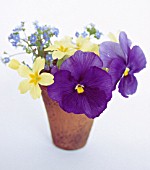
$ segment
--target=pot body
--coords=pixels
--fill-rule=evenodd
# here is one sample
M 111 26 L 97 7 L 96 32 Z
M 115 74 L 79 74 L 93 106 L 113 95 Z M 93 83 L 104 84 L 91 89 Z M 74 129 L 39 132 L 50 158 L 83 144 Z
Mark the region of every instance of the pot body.
M 68 113 L 61 109 L 58 103 L 50 98 L 49 98 L 46 87 L 41 87 L 42 91 L 42 95 L 45 106 L 47 113 L 50 127 L 52 136 L 53 142 L 57 147 L 67 150 L 73 150 L 81 148 L 86 144 L 93 122 L 93 119 L 90 119 L 83 114 L 80 114 Z

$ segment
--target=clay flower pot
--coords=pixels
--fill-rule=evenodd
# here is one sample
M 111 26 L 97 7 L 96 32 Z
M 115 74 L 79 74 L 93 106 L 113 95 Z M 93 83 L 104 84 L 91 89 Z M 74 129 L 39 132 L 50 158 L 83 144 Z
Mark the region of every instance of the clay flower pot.
M 50 127 L 52 136 L 53 142 L 57 147 L 67 150 L 73 150 L 78 149 L 82 147 L 86 144 L 93 122 L 93 119 L 90 119 L 83 114 L 79 114 L 67 113 L 61 109 L 58 103 L 49 98 L 46 87 L 41 87 L 42 91 L 42 95 L 45 106 L 47 113 Z

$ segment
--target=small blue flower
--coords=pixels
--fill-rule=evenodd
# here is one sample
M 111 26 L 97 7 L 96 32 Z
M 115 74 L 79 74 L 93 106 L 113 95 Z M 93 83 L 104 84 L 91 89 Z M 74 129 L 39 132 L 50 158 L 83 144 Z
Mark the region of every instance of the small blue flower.
M 44 32 L 43 34 L 43 38 L 45 41 L 49 41 L 50 39 L 49 35 L 47 34 L 49 33 Z
M 11 43 L 12 45 L 16 47 L 18 42 L 20 42 L 20 35 L 15 33 L 14 33 L 10 34 L 10 36 L 8 38 L 8 39 Z
M 57 37 L 58 37 L 59 31 L 59 29 L 54 27 L 51 28 L 51 33 L 55 35 Z
M 17 43 L 15 42 L 11 42 L 12 46 L 17 47 Z
M 88 24 L 92 27 L 95 27 L 95 24 L 92 23 Z
M 22 30 L 22 28 L 20 27 L 15 27 L 17 28 L 13 29 L 13 32 L 18 32 Z
M 52 61 L 53 59 L 52 58 L 52 54 L 47 54 L 46 57 L 47 62 L 48 61 Z
M 31 44 L 35 44 L 35 43 L 37 40 L 37 36 L 35 34 L 31 34 L 30 39 Z
M 23 30 L 24 24 L 24 22 L 21 22 L 20 26 L 18 26 L 14 29 L 13 30 L 14 33 L 16 33 Z
M 50 29 L 47 25 L 45 25 L 41 27 L 42 32 L 43 31 L 46 31 Z
M 10 34 L 10 36 L 8 38 L 9 41 L 13 40 L 14 41 L 17 43 L 20 41 L 20 37 L 19 34 L 15 34 L 14 33 Z
M 10 59 L 9 57 L 6 57 L 2 59 L 2 62 L 5 64 L 9 63 Z
M 33 22 L 33 24 L 36 30 L 37 29 L 39 28 L 38 21 L 34 21 L 36 22 Z
M 86 38 L 88 34 L 87 33 L 85 30 L 82 34 L 81 32 L 82 37 L 85 38 Z
M 99 39 L 100 39 L 100 38 L 102 34 L 101 31 L 100 33 L 98 29 L 95 34 L 96 38 Z
M 78 31 L 77 33 L 76 31 L 75 36 L 78 38 L 80 34 L 79 33 Z

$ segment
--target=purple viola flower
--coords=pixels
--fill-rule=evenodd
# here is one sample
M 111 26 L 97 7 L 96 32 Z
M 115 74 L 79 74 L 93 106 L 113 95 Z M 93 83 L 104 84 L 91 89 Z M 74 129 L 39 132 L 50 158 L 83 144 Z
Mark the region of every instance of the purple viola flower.
M 112 77 L 113 84 L 115 90 L 116 85 L 120 79 L 119 86 L 119 92 L 120 92 L 122 96 L 126 97 L 135 93 L 137 89 L 137 84 L 138 86 L 137 80 L 134 74 L 139 72 L 144 68 L 146 67 L 146 59 L 144 54 L 142 50 L 139 46 L 133 46 L 131 49 L 131 42 L 128 38 L 125 32 L 121 32 L 119 36 L 119 43 L 111 42 L 105 42 L 100 45 L 100 55 L 103 62 L 103 66 L 109 70 L 108 72 Z
M 98 117 L 102 112 L 106 109 L 108 101 L 111 99 L 112 95 L 112 85 L 111 76 L 105 71 L 101 69 L 102 65 L 102 62 L 100 58 L 96 54 L 91 52 L 87 52 L 77 51 L 74 55 L 64 61 L 60 68 L 60 70 L 55 73 L 54 76 L 54 84 L 50 85 L 47 90 L 48 90 L 49 97 L 58 102 L 61 108 L 67 112 L 70 113 L 72 112 L 76 114 L 82 114 L 84 113 L 87 117 L 92 118 Z
M 59 71 L 58 67 L 54 65 L 52 65 L 51 68 L 51 74 L 53 74 L 53 75 L 58 71 Z

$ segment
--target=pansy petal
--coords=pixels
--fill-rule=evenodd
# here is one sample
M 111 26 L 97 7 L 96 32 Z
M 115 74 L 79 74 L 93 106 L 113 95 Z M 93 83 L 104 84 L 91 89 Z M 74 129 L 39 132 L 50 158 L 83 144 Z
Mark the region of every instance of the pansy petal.
M 69 93 L 64 93 L 64 96 L 63 94 L 62 99 L 59 103 L 60 107 L 67 112 L 70 113 L 80 114 L 85 113 L 82 105 L 82 96 L 83 98 L 82 93 L 79 97 L 79 94 L 74 90 L 72 91 L 67 92 Z
M 21 94 L 23 94 L 27 92 L 30 88 L 29 80 L 28 79 L 24 79 L 26 80 L 21 81 L 18 88 Z
M 28 66 L 24 65 L 20 65 L 17 71 L 18 71 L 18 73 L 21 77 L 28 78 L 31 73 L 32 75 L 32 72 Z
M 49 97 L 58 102 L 60 102 L 62 100 L 62 96 L 67 93 L 68 95 L 68 93 L 72 93 L 74 90 L 77 84 L 78 83 L 74 81 L 73 77 L 72 77 L 70 72 L 65 70 L 60 70 L 55 73 L 54 79 L 54 83 L 52 85 L 48 86 L 47 90 L 48 92 Z
M 75 90 L 73 93 L 69 93 L 63 96 L 62 100 L 60 104 L 60 105 L 63 109 L 64 110 L 69 113 L 74 112 L 72 113 L 79 114 L 84 114 L 88 117 L 90 118 L 94 118 L 98 116 L 105 110 L 107 106 L 107 102 L 105 93 L 97 88 L 86 88 L 84 93 L 82 94 L 78 94 Z
M 139 46 L 134 46 L 131 50 L 129 55 L 128 66 L 130 69 L 132 73 L 136 73 L 140 71 L 144 68 L 146 67 L 146 59 L 144 54 L 142 50 Z
M 124 58 L 124 54 L 121 48 L 120 49 L 120 45 L 117 43 L 109 41 L 105 41 L 107 42 L 102 42 L 104 43 L 100 44 L 100 58 L 102 59 L 103 63 L 103 67 L 108 68 L 109 68 L 110 64 L 111 63 L 113 59 L 122 57 L 123 58 Z
M 124 53 L 125 59 L 127 62 L 127 57 L 129 54 L 130 49 L 129 42 L 128 38 L 125 32 L 120 32 L 119 37 L 119 39 L 120 45 Z
M 62 70 L 66 70 L 70 71 L 73 77 L 77 80 L 82 80 L 84 77 L 84 75 L 89 68 L 93 66 L 96 66 L 100 68 L 102 67 L 102 62 L 99 56 L 98 57 L 95 53 L 91 52 L 88 52 L 76 51 L 75 54 L 63 62 L 63 64 L 62 64 L 60 69 Z
M 80 84 L 85 86 L 85 88 L 86 90 L 86 87 L 93 88 L 99 88 L 101 92 L 102 91 L 104 91 L 105 92 L 107 101 L 112 97 L 112 80 L 110 75 L 105 71 L 99 68 L 95 67 L 92 67 L 85 73 L 84 80 L 80 82 Z
M 53 75 L 59 70 L 57 66 L 53 65 L 51 69 L 51 74 Z
M 36 59 L 33 64 L 33 72 L 36 73 L 40 73 L 41 70 L 44 69 L 45 61 L 46 60 L 40 57 L 39 57 L 37 58 Z
M 39 75 L 40 79 L 38 83 L 41 85 L 47 86 L 53 83 L 55 81 L 53 80 L 54 76 L 52 74 L 48 73 L 42 73 L 41 75 L 40 73 L 40 77 Z
M 112 79 L 113 86 L 113 90 L 115 90 L 116 86 L 116 85 L 121 78 L 124 72 L 126 67 L 125 62 L 124 60 L 120 58 L 115 58 L 117 59 L 113 59 L 110 65 L 108 73 L 111 75 Z
M 88 116 L 86 117 L 93 118 L 97 117 L 106 109 L 108 100 L 105 92 L 100 90 L 101 89 L 95 88 L 90 88 L 88 87 L 85 91 L 85 96 L 82 101 L 82 106 L 84 110 L 84 113 Z
M 127 98 L 129 94 L 130 95 L 131 95 L 135 93 L 136 92 L 138 83 L 136 77 L 134 75 L 130 75 L 129 73 L 129 75 L 122 78 L 119 84 L 119 91 L 121 94 L 123 96 Z
M 41 90 L 38 84 L 37 85 L 33 85 L 30 89 L 30 94 L 34 100 L 35 99 L 40 98 L 41 94 Z

